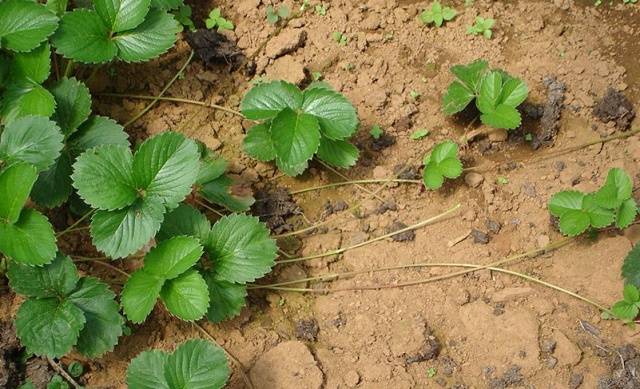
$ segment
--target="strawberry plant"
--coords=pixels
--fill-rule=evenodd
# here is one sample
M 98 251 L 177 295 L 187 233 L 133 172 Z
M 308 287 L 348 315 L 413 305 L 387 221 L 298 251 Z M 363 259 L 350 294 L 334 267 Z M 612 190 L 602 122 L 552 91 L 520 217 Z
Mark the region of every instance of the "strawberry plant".
M 203 340 L 189 340 L 178 346 L 172 354 L 160 350 L 144 351 L 131 361 L 127 370 L 127 384 L 130 389 L 186 388 L 198 389 L 211 388 L 215 389 L 222 388 L 226 383 L 230 374 L 224 352 L 221 348 Z
M 440 2 L 436 0 L 431 5 L 430 9 L 423 11 L 420 15 L 420 19 L 424 25 L 428 25 L 432 23 L 437 27 L 441 27 L 445 21 L 450 21 L 454 19 L 457 14 L 456 10 L 450 7 L 443 7 Z
M 217 28 L 218 31 L 228 30 L 232 30 L 235 28 L 233 23 L 222 16 L 220 8 L 214 8 L 209 14 L 208 18 L 205 21 L 205 26 L 209 29 Z
M 633 323 L 640 313 L 640 292 L 636 286 L 631 284 L 626 284 L 623 290 L 623 300 L 617 302 L 612 306 L 611 311 L 616 318 L 630 324 Z
M 623 169 L 614 168 L 609 171 L 605 184 L 597 191 L 593 193 L 584 193 L 573 190 L 556 193 L 549 202 L 549 210 L 551 214 L 559 219 L 559 228 L 562 233 L 569 236 L 578 236 L 590 228 L 603 228 L 613 224 L 618 228 L 623 229 L 628 227 L 635 219 L 638 212 L 637 205 L 632 196 L 633 182 Z
M 517 108 L 528 97 L 528 86 L 521 80 L 511 76 L 501 70 L 490 70 L 486 61 L 478 60 L 468 65 L 455 65 L 449 70 L 456 76 L 456 80 L 451 83 L 443 99 L 443 111 L 449 116 L 463 111 L 468 105 L 474 101 L 480 113 L 480 118 L 483 123 L 494 128 L 507 129 L 515 129 L 521 125 L 521 116 Z
M 425 186 L 430 189 L 435 190 L 441 188 L 444 183 L 444 178 L 454 179 L 459 177 L 462 173 L 463 169 L 462 164 L 458 157 L 458 145 L 451 141 L 446 141 L 436 145 L 431 152 L 424 156 L 423 164 L 424 162 L 423 181 Z
M 276 161 L 277 166 L 288 175 L 295 176 L 305 171 L 309 161 L 316 155 L 321 160 L 333 166 L 347 168 L 355 164 L 359 154 L 358 149 L 347 141 L 358 129 L 358 117 L 355 109 L 346 98 L 323 83 L 314 83 L 302 92 L 295 85 L 282 81 L 275 81 L 254 86 L 246 95 L 241 104 L 241 110 L 246 118 L 260 122 L 248 130 L 244 143 L 245 151 L 252 157 L 261 161 Z
M 477 16 L 473 25 L 467 27 L 467 33 L 474 36 L 481 35 L 487 39 L 491 39 L 493 35 L 492 29 L 495 24 L 495 19 L 489 18 L 485 18 Z

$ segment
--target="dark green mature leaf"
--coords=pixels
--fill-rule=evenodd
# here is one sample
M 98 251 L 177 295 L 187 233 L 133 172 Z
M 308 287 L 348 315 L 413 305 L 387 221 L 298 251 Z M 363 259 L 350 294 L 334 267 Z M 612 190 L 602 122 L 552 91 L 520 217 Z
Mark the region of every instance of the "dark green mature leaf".
M 66 12 L 68 4 L 68 0 L 47 0 L 46 5 L 47 9 L 48 9 L 56 14 L 56 15 L 61 16 Z
M 0 115 L 3 119 L 5 123 L 11 123 L 19 118 L 26 117 L 31 115 L 47 117 L 51 116 L 55 110 L 55 100 L 53 96 L 50 92 L 40 85 L 36 84 L 24 79 L 18 79 L 8 86 L 2 95 L 0 110 Z
M 169 14 L 163 11 L 156 9 L 151 9 L 148 13 L 143 23 L 136 27 L 135 29 L 120 33 L 113 38 L 113 41 L 119 50 L 118 57 L 125 62 L 139 62 L 146 61 L 159 56 L 169 50 L 177 40 L 177 35 L 182 29 L 181 25 Z
M 155 240 L 162 241 L 175 237 L 183 235 L 196 237 L 202 242 L 206 242 L 211 228 L 210 222 L 204 215 L 190 205 L 182 204 L 167 214 L 160 230 Z
M 277 250 L 275 243 L 269 236 L 269 230 L 256 218 L 243 215 L 231 215 L 220 219 L 212 228 L 209 239 L 204 245 L 209 257 L 213 264 L 213 271 L 216 275 L 216 279 L 239 283 L 251 282 L 267 274 L 274 264 Z
M 11 225 L 0 223 L 0 251 L 6 256 L 18 262 L 30 265 L 43 265 L 49 263 L 54 259 L 56 252 L 56 240 L 54 230 L 46 217 L 34 210 L 28 209 L 24 209 L 16 223 Z
M 63 78 L 51 87 L 50 90 L 56 101 L 56 109 L 52 119 L 56 121 L 60 127 L 64 135 L 68 137 L 88 118 L 91 112 L 91 97 L 90 92 L 86 85 L 74 78 Z
M 249 129 L 244 139 L 243 144 L 245 152 L 257 160 L 265 162 L 270 161 L 276 158 L 276 153 L 271 136 L 270 127 L 272 122 L 265 122 L 254 126 Z
M 73 171 L 70 158 L 67 152 L 63 151 L 61 155 L 49 169 L 40 174 L 35 184 L 31 193 L 31 198 L 39 205 L 48 208 L 53 208 L 59 206 L 67 201 L 73 190 L 71 176 Z
M 11 65 L 11 77 L 14 82 L 17 80 L 26 80 L 35 84 L 41 84 L 48 79 L 51 70 L 50 47 L 49 43 L 44 43 L 30 52 L 22 53 L 16 53 L 13 57 Z
M 463 111 L 476 96 L 474 92 L 458 81 L 454 81 L 448 88 L 447 92 L 443 98 L 443 110 L 446 115 L 451 115 Z
M 92 116 L 82 124 L 76 133 L 68 140 L 67 145 L 70 152 L 77 156 L 87 150 L 98 146 L 107 145 L 120 145 L 129 147 L 128 134 L 125 132 L 123 127 L 113 120 L 107 117 L 99 116 Z
M 17 163 L 8 167 L 0 172 L 0 223 L 13 224 L 18 221 L 23 208 L 29 196 L 29 194 L 37 178 L 37 171 L 34 165 L 26 163 Z
M 138 196 L 134 179 L 132 172 L 134 161 L 132 154 L 128 147 L 120 145 L 106 145 L 91 149 L 79 156 L 73 166 L 73 185 L 78 191 L 79 196 L 87 203 L 100 210 L 112 210 L 121 209 L 133 203 Z
M 224 352 L 221 348 L 203 340 L 189 340 L 178 347 L 173 354 L 168 357 L 165 367 L 165 376 L 170 388 L 209 389 L 218 389 L 224 387 L 229 377 L 230 372 Z
M 342 94 L 326 88 L 310 88 L 304 91 L 302 108 L 305 113 L 315 116 L 320 126 L 321 131 L 324 136 L 333 140 L 343 140 L 353 135 L 358 127 L 358 119 L 356 111 L 352 104 Z
M 216 323 L 232 318 L 240 314 L 241 309 L 245 306 L 247 293 L 246 289 L 246 285 L 217 280 L 213 274 L 207 273 L 205 277 L 209 291 L 210 304 L 207 313 L 207 317 L 209 321 Z
M 132 29 L 142 23 L 149 10 L 150 4 L 150 0 L 94 0 L 95 7 L 96 11 L 100 16 L 110 30 L 114 32 L 120 32 Z
M 349 142 L 340 140 L 337 141 L 322 137 L 320 143 L 317 153 L 318 157 L 329 164 L 337 167 L 346 168 L 354 166 L 358 160 L 359 150 Z
M 11 287 L 17 293 L 28 297 L 43 298 L 62 296 L 67 295 L 74 290 L 79 279 L 77 270 L 70 258 L 60 253 L 59 252 L 54 261 L 47 265 L 40 267 L 29 266 L 11 261 L 7 273 Z
M 301 108 L 303 103 L 303 95 L 296 85 L 283 81 L 272 81 L 274 82 L 264 83 L 254 86 L 245 96 L 241 104 L 240 109 L 247 118 L 253 120 L 265 120 L 273 118 L 286 108 L 296 111 Z
M 13 51 L 22 52 L 30 51 L 37 47 L 56 30 L 58 23 L 58 18 L 44 6 L 35 2 L 22 0 L 6 0 L 0 3 L 0 46 Z
M 127 384 L 129 389 L 171 389 L 168 384 L 164 375 L 166 361 L 168 360 L 169 354 L 159 350 L 143 351 L 130 362 L 127 371 Z
M 273 142 L 277 155 L 276 161 L 279 168 L 289 175 L 294 176 L 300 174 L 304 169 L 300 170 L 301 165 L 306 167 L 306 163 L 311 159 L 318 149 L 320 142 L 320 128 L 316 118 L 308 114 L 295 112 L 288 108 L 285 109 L 277 115 L 272 124 L 271 129 L 271 134 Z
M 180 6 L 184 4 L 184 0 L 151 0 L 151 6 L 157 8 L 164 10 L 171 10 L 179 8 Z
M 56 298 L 47 298 L 45 299 L 27 299 L 20 307 L 17 313 L 15 322 L 17 334 L 21 341 L 28 351 L 39 356 L 59 357 L 69 352 L 76 343 L 80 333 L 85 324 L 85 319 L 83 311 L 65 299 L 61 301 Z
M 192 321 L 201 319 L 207 312 L 209 305 L 209 296 L 206 282 L 200 274 L 194 270 L 190 270 L 173 279 L 166 281 L 160 293 L 163 303 L 170 312 L 179 318 L 185 321 Z
M 152 311 L 160 294 L 164 281 L 163 279 L 156 277 L 150 275 L 143 270 L 138 270 L 132 274 L 125 284 L 121 294 L 121 303 L 124 311 L 128 319 L 134 323 L 142 323 Z
M 170 208 L 182 201 L 191 191 L 191 187 L 195 183 L 199 169 L 199 155 L 197 143 L 178 133 L 172 132 L 166 132 L 149 139 L 142 144 L 136 153 L 133 162 L 133 176 L 137 187 L 145 190 L 145 196 L 155 196 Z
M 150 275 L 166 280 L 175 278 L 182 274 L 196 264 L 203 254 L 203 248 L 197 238 L 188 236 L 176 236 L 160 243 L 147 254 L 144 259 L 144 271 Z
M 118 342 L 118 338 L 122 335 L 123 319 L 119 312 L 119 307 L 115 300 L 115 295 L 107 285 L 91 277 L 84 277 L 80 281 L 76 290 L 70 295 L 67 300 L 83 311 L 86 320 L 86 324 L 80 333 L 76 347 L 82 354 L 92 359 L 112 350 Z
M 63 136 L 55 123 L 44 117 L 29 116 L 23 118 L 17 119 L 6 126 L 0 138 L 0 159 L 11 162 L 22 161 L 35 165 L 39 171 L 43 171 L 49 168 L 54 162 L 63 147 Z
M 58 53 L 68 58 L 84 63 L 104 63 L 113 59 L 118 54 L 118 48 L 110 36 L 110 31 L 96 12 L 92 10 L 82 9 L 78 9 L 67 13 L 62 17 L 60 27 L 52 38 L 52 42 L 56 48 Z
M 94 214 L 91 225 L 91 235 L 96 248 L 112 258 L 120 258 L 125 257 L 139 250 L 153 238 L 158 231 L 162 222 L 165 209 L 160 200 L 149 196 L 143 200 L 138 200 L 132 205 L 124 209 L 113 211 L 99 211 Z
M 622 268 L 622 276 L 627 284 L 631 284 L 636 286 L 636 287 L 640 288 L 640 243 L 637 243 L 633 248 L 627 255 L 624 261 Z
M 233 193 L 233 188 L 234 180 L 227 176 L 223 176 L 203 184 L 200 188 L 199 193 L 210 202 L 220 205 L 233 212 L 242 212 L 246 211 L 254 204 L 255 200 L 251 195 L 243 195 Z

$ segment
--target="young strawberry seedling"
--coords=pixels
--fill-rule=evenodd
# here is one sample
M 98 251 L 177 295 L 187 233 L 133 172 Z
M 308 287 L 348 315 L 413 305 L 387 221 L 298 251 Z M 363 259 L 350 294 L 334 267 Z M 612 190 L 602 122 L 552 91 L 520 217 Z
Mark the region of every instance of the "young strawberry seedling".
M 430 9 L 425 10 L 420 14 L 420 18 L 421 22 L 425 25 L 433 24 L 437 27 L 441 27 L 445 21 L 450 21 L 454 19 L 457 14 L 456 10 L 450 7 L 442 6 L 440 2 L 436 0 L 431 5 Z
M 493 35 L 492 29 L 495 24 L 495 19 L 489 18 L 485 18 L 477 16 L 473 25 L 467 27 L 467 33 L 474 36 L 481 35 L 487 39 L 491 39 Z
M 379 125 L 374 125 L 369 132 L 373 139 L 379 139 L 384 133 L 384 132 Z
M 346 46 L 348 43 L 348 36 L 340 32 L 336 31 L 337 32 L 333 32 L 332 35 L 333 40 L 341 46 Z
M 222 16 L 220 8 L 215 8 L 210 11 L 207 19 L 205 20 L 205 24 L 208 29 L 212 29 L 217 28 L 218 31 L 233 30 L 235 27 L 233 23 Z
M 429 189 L 435 190 L 441 188 L 446 178 L 453 179 L 458 178 L 462 173 L 463 169 L 462 164 L 458 157 L 458 145 L 451 141 L 446 141 L 436 145 L 430 153 L 425 156 L 423 161 L 424 165 L 423 178 L 424 185 Z
M 273 6 L 269 5 L 266 10 L 266 17 L 269 24 L 275 25 L 280 21 L 286 19 L 290 16 L 290 9 L 286 5 L 282 5 L 276 10 Z

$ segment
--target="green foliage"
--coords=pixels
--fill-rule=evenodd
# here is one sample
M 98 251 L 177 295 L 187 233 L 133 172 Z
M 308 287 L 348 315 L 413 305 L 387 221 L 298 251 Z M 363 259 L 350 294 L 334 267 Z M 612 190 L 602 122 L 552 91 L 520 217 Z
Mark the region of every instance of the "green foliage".
M 622 169 L 614 168 L 609 171 L 606 182 L 601 189 L 594 193 L 587 194 L 577 191 L 565 191 L 556 193 L 549 202 L 549 210 L 552 215 L 559 218 L 559 228 L 562 233 L 569 236 L 578 236 L 590 228 L 603 228 L 615 223 L 616 227 L 623 229 L 629 226 L 635 219 L 638 211 L 635 201 L 631 196 L 633 184 L 630 177 Z
M 341 32 L 337 31 L 334 31 L 331 36 L 333 40 L 341 46 L 346 46 L 348 43 L 348 36 Z
M 634 246 L 634 247 L 628 254 L 624 261 L 622 268 L 622 275 L 626 283 L 633 285 L 640 288 L 640 242 Z
M 628 283 L 624 288 L 623 293 L 623 300 L 617 302 L 612 306 L 611 311 L 616 318 L 625 322 L 626 323 L 633 323 L 640 313 L 640 292 L 636 286 Z
M 69 364 L 67 368 L 68 373 L 73 377 L 77 378 L 81 376 L 84 372 L 84 368 L 82 364 L 76 361 L 74 361 Z
M 384 133 L 384 132 L 379 125 L 375 125 L 371 128 L 370 133 L 370 135 L 375 139 L 379 139 Z
M 278 23 L 281 20 L 287 19 L 290 15 L 290 8 L 285 5 L 280 5 L 277 10 L 272 6 L 270 4 L 266 9 L 266 18 L 268 23 L 274 25 Z
M 316 14 L 320 16 L 326 16 L 327 12 L 327 6 L 323 4 L 325 3 L 319 3 L 321 4 L 317 4 L 314 8 Z
M 477 60 L 468 65 L 455 65 L 449 70 L 457 77 L 449 86 L 443 100 L 443 111 L 449 116 L 460 112 L 466 108 L 473 100 L 481 114 L 480 118 L 483 123 L 494 128 L 515 129 L 521 125 L 521 116 L 517 109 L 520 104 L 525 101 L 528 95 L 528 87 L 522 80 L 515 78 L 500 70 L 489 70 L 487 61 Z
M 437 0 L 432 3 L 431 8 L 423 11 L 420 15 L 420 19 L 423 24 L 428 25 L 432 23 L 437 27 L 441 27 L 445 21 L 450 21 L 454 19 L 458 12 L 454 9 L 449 7 L 443 7 Z
M 55 374 L 50 380 L 47 384 L 46 389 L 69 389 L 69 386 L 62 376 Z
M 178 346 L 172 354 L 157 350 L 143 352 L 131 361 L 127 370 L 127 384 L 130 389 L 164 389 L 184 388 L 197 389 L 218 389 L 224 387 L 229 377 L 230 373 L 224 351 L 219 347 L 203 340 L 190 340 Z
M 11 287 L 18 293 L 28 297 L 18 310 L 16 318 L 16 330 L 21 341 L 31 353 L 42 356 L 59 357 L 67 353 L 75 346 L 78 351 L 89 357 L 96 357 L 112 350 L 122 332 L 123 319 L 120 315 L 114 294 L 109 289 L 107 285 L 92 277 L 80 277 L 73 263 L 68 257 L 58 254 L 54 261 L 42 267 L 32 267 L 11 261 L 7 273 Z
M 206 27 L 209 29 L 217 28 L 218 31 L 228 30 L 232 30 L 235 28 L 234 24 L 230 21 L 226 19 L 221 15 L 221 11 L 218 6 L 210 11 L 209 15 L 205 22 Z
M 0 3 L 0 47 L 17 52 L 28 52 L 36 48 L 50 36 L 56 29 L 58 25 L 58 19 L 54 13 L 49 10 L 43 5 L 32 1 L 24 0 L 6 0 Z
M 172 12 L 172 13 L 177 21 L 192 32 L 196 30 L 195 25 L 192 20 L 192 9 L 189 5 L 181 4 L 178 9 Z
M 425 155 L 424 161 L 423 181 L 425 186 L 429 189 L 435 190 L 441 188 L 444 183 L 444 178 L 454 179 L 460 176 L 463 170 L 462 164 L 458 157 L 458 145 L 451 141 L 446 141 L 436 145 L 430 154 Z
M 424 138 L 430 134 L 430 131 L 426 129 L 417 129 L 410 135 L 410 139 L 415 140 L 419 140 Z
M 293 176 L 301 174 L 308 166 L 308 162 L 316 153 L 319 158 L 334 166 L 347 168 L 355 164 L 359 151 L 347 141 L 355 132 L 358 127 L 358 121 L 356 110 L 346 98 L 323 83 L 314 83 L 303 92 L 294 85 L 283 81 L 275 81 L 254 86 L 246 95 L 241 104 L 241 111 L 249 119 L 262 122 L 249 129 L 244 141 L 245 151 L 254 158 L 263 161 L 275 160 L 278 167 L 288 175 Z
M 467 33 L 474 36 L 478 35 L 482 35 L 487 39 L 491 39 L 493 34 L 492 28 L 494 27 L 495 23 L 495 19 L 489 18 L 485 18 L 477 16 L 473 25 L 467 27 Z

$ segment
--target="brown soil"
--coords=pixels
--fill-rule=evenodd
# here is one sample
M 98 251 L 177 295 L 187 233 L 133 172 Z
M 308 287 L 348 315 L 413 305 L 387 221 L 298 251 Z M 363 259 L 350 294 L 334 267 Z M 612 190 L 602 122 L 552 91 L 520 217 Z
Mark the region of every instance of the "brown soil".
M 494 133 L 462 150 L 465 166 L 493 166 L 477 175 L 447 183 L 443 189 L 434 193 L 414 185 L 391 185 L 378 193 L 383 202 L 354 186 L 294 196 L 295 203 L 275 204 L 274 187 L 294 190 L 342 180 L 318 164 L 298 179 L 282 178 L 271 164 L 257 163 L 240 152 L 247 123 L 223 111 L 162 101 L 129 129 L 135 141 L 169 128 L 197 138 L 230 160 L 232 173 L 267 194 L 263 198 L 278 214 L 279 232 L 327 219 L 325 227 L 286 244 L 285 250 L 306 255 L 352 245 L 434 216 L 459 203 L 463 207 L 453 216 L 417 231 L 406 239 L 390 239 L 309 263 L 276 267 L 269 280 L 284 281 L 333 272 L 354 271 L 422 262 L 490 263 L 509 255 L 539 248 L 561 237 L 550 221 L 546 205 L 552 193 L 565 189 L 593 190 L 603 182 L 609 167 L 623 167 L 640 183 L 640 138 L 636 136 L 539 162 L 527 160 L 541 153 L 583 143 L 618 132 L 614 120 L 604 124 L 593 116 L 594 105 L 611 87 L 624 93 L 635 107 L 639 105 L 640 6 L 593 7 L 591 0 L 518 1 L 508 2 L 477 0 L 470 9 L 455 1 L 459 16 L 439 29 L 422 27 L 415 17 L 430 2 L 409 0 L 327 1 L 328 11 L 324 18 L 310 11 L 284 28 L 255 58 L 253 54 L 276 28 L 266 23 L 264 0 L 214 1 L 238 27 L 227 35 L 255 64 L 256 77 L 280 77 L 307 84 L 311 72 L 321 72 L 325 80 L 350 98 L 357 107 L 362 124 L 356 141 L 363 152 L 359 166 L 343 173 L 352 178 L 390 177 L 407 167 L 417 167 L 426 151 L 442 139 L 459 139 L 471 120 L 446 118 L 440 111 L 441 96 L 452 77 L 447 68 L 481 58 L 524 79 L 530 87 L 530 104 L 547 104 L 549 90 L 543 81 L 550 76 L 567 85 L 559 125 L 548 147 L 533 151 L 523 138 Z M 601 318 L 599 310 L 569 296 L 507 275 L 484 270 L 458 278 L 413 287 L 317 294 L 253 291 L 241 316 L 220 325 L 202 324 L 220 343 L 243 363 L 256 388 L 595 388 L 605 380 L 627 379 L 622 385 L 601 388 L 637 387 L 638 350 L 620 349 L 638 342 L 638 331 Z M 640 238 L 640 225 L 623 232 L 602 233 L 596 240 L 581 239 L 563 249 L 513 264 L 510 269 L 551 282 L 607 305 L 619 299 L 622 288 L 620 269 L 623 257 Z M 186 339 L 201 336 L 200 332 L 158 308 L 145 324 L 134 329 L 110 355 L 89 362 L 74 354 L 62 361 L 82 360 L 86 366 L 82 382 L 93 388 L 124 388 L 127 362 L 142 351 L 154 347 L 170 349 Z M 237 108 L 251 81 L 243 69 L 232 73 L 228 64 L 205 66 L 196 60 L 166 94 Z M 99 72 L 92 90 L 156 95 L 188 57 L 189 45 L 182 40 L 173 51 L 152 63 L 114 67 L 118 74 Z M 330 289 L 394 283 L 446 274 L 452 269 L 426 268 L 391 272 L 369 273 L 313 286 Z M 124 123 L 145 107 L 148 101 L 100 98 L 94 108 Z M 493 40 L 468 36 L 465 31 L 477 15 L 498 19 Z M 14 315 L 19 300 L 3 292 L 0 320 Z M 385 130 L 385 142 L 372 142 L 368 130 L 377 123 Z M 335 30 L 347 34 L 350 43 L 340 47 L 330 36 Z M 236 365 L 228 388 L 245 387 Z M 430 135 L 416 142 L 408 136 L 420 127 L 430 130 Z M 194 12 L 201 15 L 214 6 L 211 2 L 198 2 Z M 622 350 L 628 354 L 627 371 L 615 362 Z M 344 202 L 351 206 L 362 201 L 357 210 L 347 211 Z M 420 92 L 420 98 L 411 99 L 410 91 Z M 416 169 L 404 173 L 415 179 Z M 286 1 L 294 10 L 301 4 Z M 106 269 L 84 269 L 102 274 Z

